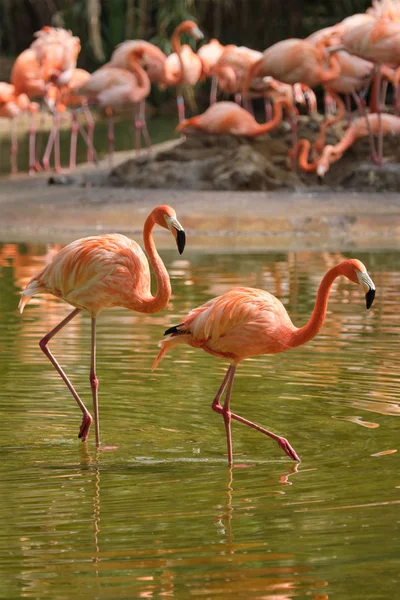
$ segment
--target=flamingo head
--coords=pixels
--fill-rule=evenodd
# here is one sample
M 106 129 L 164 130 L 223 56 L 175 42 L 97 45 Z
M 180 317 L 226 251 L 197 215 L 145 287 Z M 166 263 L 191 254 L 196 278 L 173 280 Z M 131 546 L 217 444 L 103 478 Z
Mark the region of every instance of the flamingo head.
M 171 207 L 167 205 L 162 205 L 155 208 L 153 212 L 154 219 L 157 224 L 166 229 L 170 230 L 172 234 L 176 241 L 178 250 L 181 255 L 185 247 L 186 239 L 186 235 L 184 229 L 177 219 L 175 210 Z
M 179 27 L 180 31 L 183 32 L 187 33 L 193 37 L 198 40 L 204 39 L 204 35 L 195 22 L 190 20 L 185 20 Z
M 340 158 L 341 154 L 334 151 L 334 147 L 332 145 L 328 145 L 323 148 L 322 154 L 318 162 L 316 173 L 320 181 L 321 182 L 328 171 L 332 162 L 336 162 Z
M 372 305 L 374 301 L 376 288 L 363 263 L 357 259 L 350 259 L 341 263 L 341 272 L 352 282 L 360 285 L 365 295 L 366 301 L 366 308 L 369 309 Z

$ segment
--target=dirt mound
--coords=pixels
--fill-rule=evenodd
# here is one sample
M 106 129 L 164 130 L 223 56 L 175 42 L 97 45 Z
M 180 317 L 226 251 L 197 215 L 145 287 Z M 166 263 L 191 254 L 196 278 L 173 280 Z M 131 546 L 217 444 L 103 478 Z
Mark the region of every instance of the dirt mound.
M 302 172 L 298 167 L 296 173 L 290 170 L 288 156 L 292 141 L 287 123 L 283 123 L 278 128 L 266 135 L 253 139 L 231 136 L 221 136 L 197 134 L 189 136 L 172 148 L 129 160 L 112 170 L 106 180 L 105 185 L 172 189 L 253 191 L 259 190 L 294 189 L 318 186 L 317 175 Z M 386 136 L 384 142 L 385 157 L 391 162 L 380 169 L 369 163 L 369 139 L 361 139 L 348 149 L 340 161 L 332 165 L 324 180 L 325 185 L 334 189 L 342 187 L 375 191 L 387 190 L 396 191 L 400 188 L 400 175 L 399 171 L 400 151 L 398 140 L 395 136 Z M 298 127 L 298 137 L 314 141 L 318 135 L 322 117 L 300 116 Z M 348 122 L 341 122 L 327 131 L 326 143 L 335 144 L 342 137 Z

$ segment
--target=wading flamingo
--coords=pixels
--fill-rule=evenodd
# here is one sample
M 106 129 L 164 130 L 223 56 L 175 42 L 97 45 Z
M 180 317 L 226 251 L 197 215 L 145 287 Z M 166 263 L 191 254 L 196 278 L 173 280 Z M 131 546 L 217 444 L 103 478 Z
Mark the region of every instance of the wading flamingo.
M 98 380 L 96 376 L 96 321 L 100 312 L 109 307 L 120 306 L 142 313 L 154 313 L 164 309 L 170 299 L 171 289 L 169 275 L 156 249 L 152 234 L 154 226 L 158 225 L 171 231 L 176 241 L 179 253 L 183 252 L 185 245 L 185 232 L 176 217 L 175 211 L 169 206 L 163 205 L 155 208 L 146 219 L 143 231 L 144 247 L 155 274 L 157 285 L 157 292 L 154 297 L 151 293 L 150 268 L 145 254 L 136 242 L 120 234 L 93 236 L 77 240 L 69 244 L 59 251 L 45 268 L 31 279 L 24 290 L 19 305 L 21 313 L 32 295 L 43 292 L 50 293 L 75 307 L 73 311 L 40 341 L 40 347 L 62 378 L 82 411 L 83 417 L 78 438 L 86 441 L 92 421 L 92 417 L 48 346 L 49 341 L 83 309 L 89 311 L 92 327 L 90 380 L 94 409 L 96 445 L 100 446 L 100 436 L 98 402 Z
M 28 112 L 33 116 L 38 110 L 39 106 L 36 102 L 31 102 L 26 94 L 22 94 L 16 95 L 14 86 L 4 82 L 0 82 L 0 118 L 6 118 L 10 121 L 11 144 L 10 158 L 11 164 L 11 173 L 14 174 L 18 172 L 17 161 L 18 142 L 14 119 L 24 113 Z
M 286 98 L 280 98 L 275 101 L 274 106 L 274 114 L 271 120 L 263 124 L 259 124 L 251 114 L 234 102 L 218 102 L 209 107 L 205 112 L 200 115 L 187 119 L 177 126 L 177 130 L 189 134 L 194 131 L 198 131 L 211 134 L 229 134 L 233 135 L 253 137 L 261 135 L 270 131 L 282 121 L 282 108 L 285 107 L 287 111 L 292 110 L 292 103 Z
M 183 121 L 185 117 L 185 107 L 182 92 L 182 86 L 187 85 L 194 86 L 198 81 L 202 73 L 202 62 L 198 55 L 194 52 L 189 45 L 185 45 L 181 46 L 180 37 L 181 33 L 187 33 L 197 40 L 203 39 L 204 36 L 195 22 L 187 20 L 179 25 L 174 31 L 171 38 L 171 42 L 174 52 L 168 56 L 164 66 L 164 83 L 168 86 L 177 86 L 177 102 L 179 123 Z
M 163 82 L 165 62 L 167 57 L 158 47 L 144 40 L 136 39 L 138 40 L 128 40 L 118 45 L 114 51 L 110 59 L 109 65 L 112 66 L 129 70 L 135 72 L 135 65 L 138 64 L 145 70 L 151 83 L 159 83 Z M 148 133 L 145 114 L 145 99 L 139 103 L 138 109 L 135 108 L 135 146 L 138 153 L 141 145 L 140 135 L 143 135 L 147 148 L 150 149 L 151 145 L 150 137 Z
M 200 57 L 202 64 L 202 75 L 206 77 L 211 77 L 210 104 L 214 104 L 217 100 L 218 77 L 212 74 L 212 70 L 224 51 L 225 47 L 217 39 L 213 38 L 209 43 L 205 44 L 197 51 L 197 55 Z
M 119 109 L 125 106 L 138 104 L 146 98 L 150 92 L 150 81 L 144 69 L 137 63 L 131 66 L 131 71 L 124 69 L 113 67 L 108 63 L 94 72 L 88 80 L 76 92 L 86 95 L 90 101 L 93 101 L 105 109 L 109 119 L 108 134 L 108 149 L 110 166 L 112 166 L 112 160 L 114 149 L 114 120 L 113 113 L 115 109 Z
M 287 455 L 294 460 L 299 461 L 299 457 L 287 440 L 230 411 L 230 400 L 232 387 L 237 365 L 244 359 L 264 354 L 275 354 L 297 347 L 311 340 L 321 329 L 326 315 L 328 298 L 333 281 L 340 275 L 361 286 L 366 298 L 367 310 L 371 307 L 375 294 L 375 287 L 363 264 L 358 259 L 348 259 L 330 269 L 323 278 L 318 291 L 314 309 L 308 324 L 300 328 L 294 326 L 283 304 L 274 296 L 263 290 L 248 288 L 235 288 L 197 308 L 193 309 L 181 323 L 166 330 L 168 337 L 160 342 L 161 349 L 153 365 L 153 370 L 169 348 L 177 344 L 187 344 L 193 347 L 202 349 L 212 355 L 229 361 L 230 365 L 219 389 L 212 403 L 212 409 L 223 416 L 226 431 L 228 462 L 231 467 L 233 460 L 230 422 L 234 419 L 255 429 L 275 440 Z M 219 404 L 225 388 L 227 388 L 224 405 Z
M 318 165 L 316 170 L 319 177 L 324 177 L 331 164 L 338 161 L 346 150 L 358 139 L 368 136 L 370 131 L 374 134 L 378 133 L 381 124 L 382 135 L 395 134 L 400 134 L 400 117 L 385 113 L 381 115 L 381 120 L 376 112 L 361 118 L 356 119 L 347 129 L 342 139 L 335 145 L 328 145 L 324 147 L 321 156 L 318 160 Z

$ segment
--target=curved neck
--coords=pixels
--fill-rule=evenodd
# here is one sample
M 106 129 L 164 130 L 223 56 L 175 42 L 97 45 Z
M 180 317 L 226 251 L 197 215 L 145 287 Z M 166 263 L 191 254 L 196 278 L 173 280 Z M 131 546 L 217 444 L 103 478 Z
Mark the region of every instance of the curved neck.
M 347 148 L 351 146 L 357 138 L 354 127 L 350 126 L 346 131 L 343 137 L 337 144 L 332 147 L 332 152 L 342 154 Z M 365 134 L 368 135 L 368 132 Z
M 178 57 L 180 63 L 181 73 L 179 78 L 180 82 L 183 79 L 184 75 L 184 65 L 183 60 L 181 54 L 181 47 L 180 36 L 183 28 L 183 24 L 180 24 L 174 31 L 171 38 L 171 44 L 173 49 L 176 53 Z
M 169 276 L 164 264 L 158 253 L 154 242 L 152 232 L 155 224 L 154 217 L 151 213 L 145 222 L 143 231 L 144 247 L 155 275 L 157 284 L 157 291 L 155 297 L 150 294 L 142 300 L 142 305 L 141 312 L 152 313 L 162 310 L 167 304 L 171 295 L 171 288 Z
M 279 99 L 274 103 L 273 114 L 273 118 L 269 121 L 263 124 L 256 124 L 255 129 L 254 135 L 260 135 L 268 132 L 278 125 L 282 120 L 283 113 L 282 108 L 284 105 L 288 111 L 292 110 L 292 106 L 290 102 L 286 99 Z
M 324 83 L 332 80 L 339 76 L 341 72 L 341 67 L 339 62 L 337 58 L 332 54 L 331 54 L 329 58 L 328 69 L 326 72 L 322 67 L 321 70 L 321 82 Z
M 138 86 L 135 90 L 134 94 L 135 98 L 140 95 L 140 99 L 144 98 L 150 93 L 151 85 L 150 80 L 146 72 L 135 60 L 131 60 L 130 65 L 130 70 L 135 74 L 137 78 Z
M 309 321 L 306 326 L 296 329 L 292 334 L 291 344 L 295 347 L 305 343 L 312 339 L 320 330 L 324 322 L 326 315 L 329 294 L 333 281 L 341 274 L 339 264 L 329 270 L 323 278 L 319 287 L 313 312 Z
M 315 172 L 318 164 L 318 160 L 316 159 L 311 163 L 308 162 L 311 145 L 308 139 L 303 139 L 299 140 L 296 150 L 298 154 L 298 163 L 301 169 L 307 172 Z

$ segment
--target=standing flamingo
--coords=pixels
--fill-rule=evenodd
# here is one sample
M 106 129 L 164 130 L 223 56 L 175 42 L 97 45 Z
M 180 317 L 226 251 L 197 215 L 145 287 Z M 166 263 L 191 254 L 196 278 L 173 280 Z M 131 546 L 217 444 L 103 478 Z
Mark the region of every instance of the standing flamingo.
M 135 65 L 138 63 L 146 72 L 151 83 L 159 83 L 163 81 L 166 55 L 155 45 L 143 40 L 138 39 L 136 40 L 128 40 L 118 45 L 114 51 L 110 59 L 109 66 L 117 67 L 129 70 L 135 72 Z M 135 143 L 137 152 L 140 152 L 140 134 L 142 133 L 146 144 L 149 150 L 151 146 L 150 135 L 149 137 L 145 115 L 145 100 L 143 99 L 135 113 Z
M 108 63 L 93 73 L 89 79 L 76 91 L 89 97 L 89 101 L 97 102 L 101 107 L 105 108 L 109 119 L 108 136 L 108 147 L 110 167 L 112 164 L 112 158 L 114 150 L 114 127 L 113 114 L 114 110 L 125 106 L 138 104 L 148 96 L 150 92 L 150 81 L 144 69 L 137 63 L 131 65 L 131 71 L 124 69 L 113 67 Z
M 381 167 L 383 163 L 383 138 L 380 97 L 381 91 L 381 71 L 380 66 L 383 64 L 397 68 L 400 64 L 400 23 L 383 18 L 375 21 L 375 19 L 347 32 L 343 37 L 343 44 L 345 49 L 350 53 L 375 63 L 374 90 L 374 109 L 378 115 L 378 140 L 377 163 Z
M 188 85 L 192 86 L 197 83 L 202 73 L 202 62 L 198 55 L 194 53 L 190 46 L 185 44 L 181 47 L 180 36 L 183 33 L 187 33 L 197 40 L 203 39 L 204 36 L 195 22 L 187 20 L 179 25 L 174 31 L 171 38 L 171 42 L 174 52 L 168 56 L 164 66 L 164 83 L 169 86 L 177 86 L 177 102 L 179 123 L 183 121 L 185 117 L 185 107 L 182 92 L 182 85 Z
M 263 124 L 259 124 L 251 114 L 234 102 L 218 102 L 212 105 L 203 113 L 188 119 L 178 125 L 177 130 L 185 133 L 189 133 L 193 130 L 211 134 L 229 134 L 233 135 L 253 137 L 261 135 L 270 131 L 282 121 L 282 107 L 286 107 L 287 111 L 292 110 L 292 103 L 285 97 L 279 97 L 274 104 L 274 115 L 271 120 Z
M 10 154 L 11 166 L 11 173 L 14 174 L 18 172 L 17 163 L 17 157 L 18 143 L 14 119 L 27 111 L 33 116 L 37 111 L 39 106 L 36 102 L 31 102 L 26 94 L 15 94 L 15 87 L 12 85 L 4 82 L 0 82 L 0 118 L 6 118 L 10 120 L 11 142 L 11 150 Z
M 217 99 L 218 76 L 212 75 L 212 70 L 224 51 L 225 47 L 216 39 L 212 38 L 209 43 L 205 44 L 198 50 L 197 54 L 200 58 L 202 63 L 202 75 L 212 78 L 210 94 L 210 105 L 215 103 Z
M 32 295 L 43 292 L 50 293 L 75 307 L 73 311 L 40 341 L 40 347 L 62 378 L 82 411 L 83 417 L 78 438 L 86 442 L 92 421 L 92 417 L 48 346 L 49 341 L 83 309 L 89 312 L 92 324 L 90 381 L 94 410 L 96 445 L 100 445 L 99 413 L 98 408 L 98 380 L 96 376 L 96 321 L 100 312 L 109 307 L 120 306 L 142 313 L 155 313 L 166 307 L 171 294 L 171 287 L 168 273 L 156 249 L 152 234 L 154 226 L 158 225 L 171 231 L 176 241 L 179 253 L 183 252 L 185 245 L 185 232 L 176 217 L 175 211 L 169 206 L 163 205 L 155 208 L 146 219 L 143 230 L 144 246 L 154 271 L 157 283 L 157 292 L 154 297 L 151 293 L 151 280 L 149 264 L 140 246 L 134 241 L 120 234 L 93 236 L 77 240 L 69 244 L 59 251 L 45 268 L 31 279 L 23 292 L 19 305 L 21 313 Z
M 223 416 L 225 424 L 229 466 L 233 461 L 231 434 L 231 418 L 253 428 L 275 440 L 285 453 L 294 460 L 299 461 L 298 455 L 287 440 L 230 411 L 230 400 L 232 387 L 237 365 L 244 359 L 264 354 L 275 354 L 297 347 L 311 340 L 320 330 L 325 319 L 329 294 L 333 282 L 338 276 L 343 275 L 356 284 L 360 284 L 366 296 L 366 308 L 371 308 L 375 295 L 375 287 L 363 264 L 358 259 L 348 259 L 328 270 L 320 284 L 313 312 L 308 324 L 300 328 L 294 326 L 283 304 L 274 296 L 263 290 L 248 288 L 235 288 L 192 310 L 180 324 L 167 329 L 165 333 L 168 337 L 160 342 L 161 349 L 153 365 L 153 370 L 169 348 L 177 344 L 187 344 L 193 347 L 202 349 L 212 355 L 229 361 L 230 365 L 219 389 L 212 403 L 212 409 Z M 227 388 L 224 405 L 219 404 L 225 388 Z

